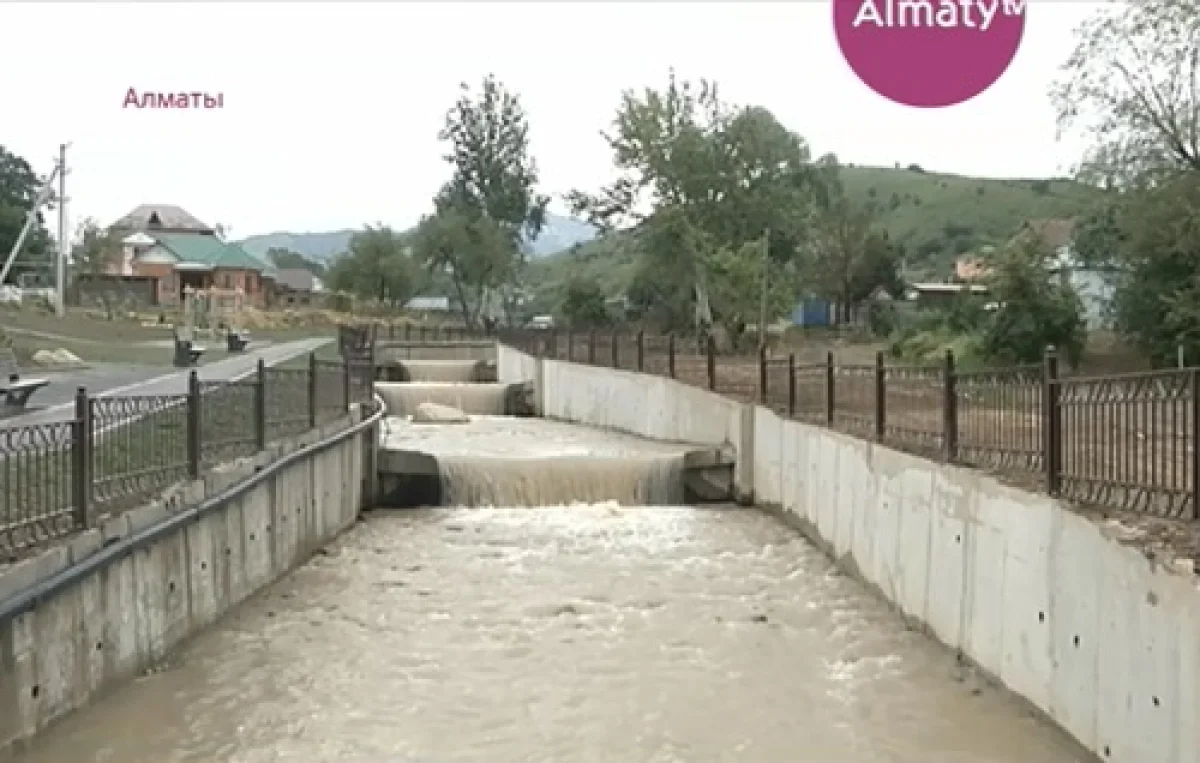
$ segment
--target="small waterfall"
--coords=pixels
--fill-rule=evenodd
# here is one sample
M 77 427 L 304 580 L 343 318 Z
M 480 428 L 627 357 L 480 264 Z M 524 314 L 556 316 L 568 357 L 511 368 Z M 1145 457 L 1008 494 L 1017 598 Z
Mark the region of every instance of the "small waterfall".
M 623 456 L 596 458 L 571 457 L 530 459 L 457 455 L 438 455 L 443 505 L 461 507 L 529 507 L 589 504 L 610 501 L 629 506 L 662 505 L 679 505 L 684 501 L 683 456 L 679 454 L 630 454 Z
M 400 362 L 407 372 L 407 377 L 410 382 L 456 382 L 463 383 L 479 381 L 478 372 L 480 361 L 470 360 L 417 360 L 407 359 Z
M 411 382 L 379 382 L 375 385 L 377 393 L 383 398 L 389 414 L 395 416 L 410 416 L 419 404 L 429 402 L 456 408 L 469 415 L 503 415 L 505 411 L 505 401 L 508 385 L 497 383 Z

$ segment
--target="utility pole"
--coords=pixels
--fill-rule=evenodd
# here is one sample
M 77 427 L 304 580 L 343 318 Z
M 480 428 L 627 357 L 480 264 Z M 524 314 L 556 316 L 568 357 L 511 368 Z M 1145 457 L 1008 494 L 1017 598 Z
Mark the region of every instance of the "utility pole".
M 56 288 L 57 292 L 56 309 L 57 315 L 62 318 L 65 314 L 66 282 L 66 266 L 70 247 L 67 208 L 66 181 L 67 170 L 66 161 L 66 152 L 69 145 L 64 143 L 60 147 L 58 164 L 59 168 L 58 179 L 59 186 L 58 213 L 58 255 L 56 265 Z
M 767 313 L 768 275 L 770 228 L 764 230 L 762 246 L 761 280 L 760 313 L 758 327 L 760 349 L 766 346 L 766 329 Z

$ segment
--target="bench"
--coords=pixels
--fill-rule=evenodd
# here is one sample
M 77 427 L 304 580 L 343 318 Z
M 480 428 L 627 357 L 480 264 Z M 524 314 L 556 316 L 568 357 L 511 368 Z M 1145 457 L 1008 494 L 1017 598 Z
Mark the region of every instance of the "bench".
M 174 352 L 173 363 L 176 367 L 185 368 L 194 366 L 205 351 L 204 347 L 196 346 L 190 338 L 183 338 L 176 336 L 174 344 Z
M 4 408 L 20 410 L 25 408 L 29 399 L 35 392 L 49 384 L 49 380 L 39 379 L 22 379 L 14 352 L 9 348 L 0 348 L 0 395 L 3 399 Z
M 250 342 L 250 335 L 248 331 L 237 331 L 231 330 L 226 333 L 227 349 L 229 353 L 238 353 L 244 351 Z

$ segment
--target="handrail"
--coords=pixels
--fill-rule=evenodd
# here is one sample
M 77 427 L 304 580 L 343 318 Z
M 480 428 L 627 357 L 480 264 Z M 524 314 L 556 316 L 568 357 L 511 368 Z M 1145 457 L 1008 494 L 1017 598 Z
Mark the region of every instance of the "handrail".
M 367 418 L 316 443 L 311 444 L 268 464 L 245 479 L 215 495 L 156 524 L 119 539 L 82 560 L 38 582 L 0 603 L 0 626 L 34 609 L 40 604 L 121 559 L 235 500 L 274 474 L 304 458 L 326 450 L 374 426 L 384 417 L 383 400 L 377 395 L 373 397 L 377 409 Z

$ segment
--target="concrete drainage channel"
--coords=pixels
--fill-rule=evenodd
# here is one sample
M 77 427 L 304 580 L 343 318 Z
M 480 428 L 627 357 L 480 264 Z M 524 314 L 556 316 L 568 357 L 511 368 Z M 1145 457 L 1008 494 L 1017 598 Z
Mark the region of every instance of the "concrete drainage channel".
M 621 434 L 538 418 L 534 381 L 496 382 L 496 364 L 489 358 L 444 358 L 389 359 L 381 363 L 377 393 L 388 411 L 379 453 L 380 505 L 395 508 L 453 505 L 533 506 L 612 501 L 640 505 L 728 502 L 733 498 L 733 448 L 651 442 Z

